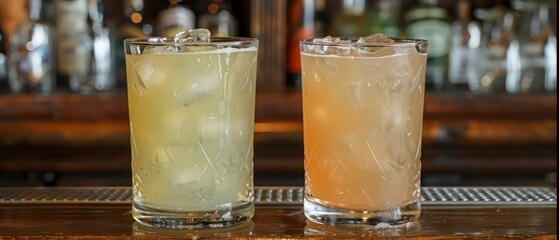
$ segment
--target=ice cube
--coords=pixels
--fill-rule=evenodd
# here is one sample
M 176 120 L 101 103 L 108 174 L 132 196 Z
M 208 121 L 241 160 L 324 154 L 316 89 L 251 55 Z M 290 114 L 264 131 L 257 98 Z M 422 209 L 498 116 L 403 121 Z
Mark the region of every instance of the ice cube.
M 312 48 L 311 48 L 309 52 L 311 53 L 318 54 L 339 55 L 347 55 L 349 54 L 348 49 L 351 49 L 350 48 L 339 46 L 317 45 Z M 313 43 L 322 44 L 329 44 L 348 43 L 352 41 L 344 39 L 338 37 L 326 36 L 328 37 L 321 38 L 317 38 L 313 39 Z
M 381 44 L 385 44 L 394 43 L 394 40 L 386 36 L 381 33 L 377 33 L 366 37 L 360 37 L 357 41 L 357 43 L 362 43 Z
M 394 55 L 396 53 L 393 48 L 385 47 L 381 48 L 376 49 L 373 53 L 373 56 L 378 57 L 384 57 Z
M 165 78 L 165 73 L 162 71 L 158 71 L 155 65 L 155 61 L 149 59 L 145 59 L 134 66 L 135 69 L 138 75 L 138 79 L 139 81 L 137 87 L 144 89 L 142 90 L 147 90 L 162 83 Z
M 200 119 L 199 123 L 199 127 L 200 141 L 205 142 L 212 142 L 220 140 L 225 133 L 225 120 L 221 118 L 217 117 L 205 117 Z
M 313 39 L 313 43 L 341 43 L 342 41 L 343 40 L 339 37 L 325 36 L 327 37 L 321 38 L 317 38 Z
M 216 71 L 215 73 L 208 72 L 207 74 L 193 74 L 198 76 L 194 79 L 193 79 L 192 83 L 176 90 L 175 93 L 175 98 L 177 102 L 181 105 L 186 106 L 191 106 L 196 104 L 201 103 L 208 99 L 212 96 L 217 93 L 221 85 L 221 81 L 219 75 Z
M 195 121 L 191 119 L 188 115 L 181 111 L 168 111 L 162 116 L 162 125 L 164 128 L 161 133 L 163 136 L 162 142 L 163 141 L 168 144 L 174 144 L 183 146 L 187 146 L 192 145 L 197 138 L 196 133 L 194 129 L 194 125 Z
M 198 42 L 209 43 L 210 41 L 211 32 L 207 29 L 191 29 L 193 30 L 189 30 L 177 33 L 174 38 L 175 42 Z
M 181 105 L 185 106 L 189 106 L 193 105 L 198 102 L 199 97 L 194 95 L 192 88 L 192 87 L 187 86 L 177 89 L 175 92 L 175 98 L 177 102 Z
M 187 202 L 186 204 L 194 204 L 202 202 L 207 203 L 211 201 L 218 188 L 216 185 L 216 177 L 215 172 L 207 162 L 197 161 L 188 161 L 185 165 L 170 172 L 170 184 L 176 187 L 177 191 L 176 192 L 178 198 L 183 199 Z
M 193 157 L 198 154 L 197 150 L 197 146 L 194 144 L 186 144 L 166 143 L 166 144 L 156 147 L 150 160 L 150 167 L 148 168 L 153 176 L 158 175 L 167 175 L 172 174 L 174 170 L 178 168 L 186 170 L 186 169 L 195 171 L 196 166 L 197 166 L 196 162 L 193 162 L 193 159 L 199 159 L 200 157 Z
M 179 52 L 179 48 L 176 46 L 149 46 L 144 49 L 143 54 L 158 54 L 173 53 L 177 53 Z
M 383 47 L 383 45 L 389 45 L 395 42 L 394 40 L 380 33 L 379 33 L 364 37 L 360 37 L 357 41 L 357 43 L 361 43 L 369 45 L 374 45 L 372 46 L 365 46 L 359 47 L 358 55 L 363 56 L 381 57 L 385 56 L 389 56 L 395 54 L 394 48 L 390 47 Z M 376 44 L 381 46 L 374 46 Z
M 324 47 L 324 52 L 328 55 L 347 56 L 352 56 L 356 55 L 355 52 L 354 48 L 351 46 L 328 46 Z

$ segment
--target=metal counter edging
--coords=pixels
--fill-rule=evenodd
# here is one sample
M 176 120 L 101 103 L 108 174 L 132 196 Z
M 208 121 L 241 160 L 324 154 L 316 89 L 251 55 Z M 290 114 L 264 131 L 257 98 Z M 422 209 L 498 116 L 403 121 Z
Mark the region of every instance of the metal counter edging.
M 421 205 L 476 205 L 522 205 L 557 206 L 556 188 L 548 187 L 421 187 Z M 131 204 L 133 192 L 131 187 L 9 187 L 0 189 L 0 204 L 25 204 L 29 203 L 52 204 L 62 203 L 119 204 Z M 260 205 L 302 205 L 304 197 L 304 187 L 281 187 L 255 187 L 255 204 Z

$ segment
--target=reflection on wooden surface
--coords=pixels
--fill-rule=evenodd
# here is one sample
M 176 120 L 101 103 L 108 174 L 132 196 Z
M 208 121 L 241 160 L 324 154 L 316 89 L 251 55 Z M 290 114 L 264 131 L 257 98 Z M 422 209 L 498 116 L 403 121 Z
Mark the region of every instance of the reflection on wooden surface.
M 408 237 L 414 239 L 522 239 L 526 238 L 543 239 L 556 239 L 556 206 L 477 206 L 473 207 L 457 206 L 431 206 L 423 207 L 422 214 L 418 221 L 407 229 L 375 229 L 331 227 L 307 222 L 303 214 L 302 206 L 257 206 L 255 215 L 252 221 L 245 225 L 223 230 L 201 231 L 184 231 L 156 229 L 137 225 L 133 220 L 129 205 L 117 204 L 55 204 L 45 205 L 29 203 L 30 204 L 0 204 L 0 237 L 49 238 L 57 237 L 70 238 L 125 238 L 140 237 L 221 238 L 225 237 L 242 239 L 246 238 L 263 239 L 348 239 L 359 238 L 374 239 L 390 237 Z

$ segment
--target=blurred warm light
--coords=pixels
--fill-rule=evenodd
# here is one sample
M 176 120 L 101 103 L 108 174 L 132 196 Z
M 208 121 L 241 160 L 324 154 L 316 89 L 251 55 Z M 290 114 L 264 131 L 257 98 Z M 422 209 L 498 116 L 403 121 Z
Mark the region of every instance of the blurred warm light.
M 130 17 L 130 18 L 132 22 L 137 24 L 143 21 L 141 20 L 143 19 L 141 14 L 137 13 L 133 13 Z
M 218 12 L 219 8 L 219 7 L 216 3 L 212 3 L 208 5 L 208 11 L 212 14 L 214 14 Z
M 492 81 L 492 80 L 491 76 L 485 75 L 481 78 L 481 85 L 485 87 L 486 87 L 490 85 L 491 85 Z
M 301 122 L 258 122 L 256 123 L 255 124 L 254 131 L 258 133 L 269 133 L 280 132 L 278 133 L 285 132 L 301 132 L 303 127 Z

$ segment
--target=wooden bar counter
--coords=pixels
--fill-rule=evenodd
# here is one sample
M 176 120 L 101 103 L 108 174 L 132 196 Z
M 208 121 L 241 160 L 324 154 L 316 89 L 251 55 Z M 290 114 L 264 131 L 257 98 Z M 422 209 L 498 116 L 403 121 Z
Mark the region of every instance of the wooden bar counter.
M 299 187 L 257 187 L 255 191 L 256 205 L 256 213 L 252 221 L 243 225 L 219 230 L 197 231 L 155 229 L 136 224 L 131 216 L 130 187 L 49 187 L 45 188 L 0 188 L 0 239 L 9 238 L 67 238 L 71 239 L 94 238 L 170 238 L 209 239 L 220 238 L 245 239 L 369 239 L 388 238 L 433 239 L 557 239 L 556 188 L 536 187 L 463 187 L 459 188 L 427 187 L 422 188 L 422 214 L 418 221 L 406 228 L 393 229 L 351 228 L 325 226 L 307 222 L 304 216 L 301 201 L 303 189 Z

